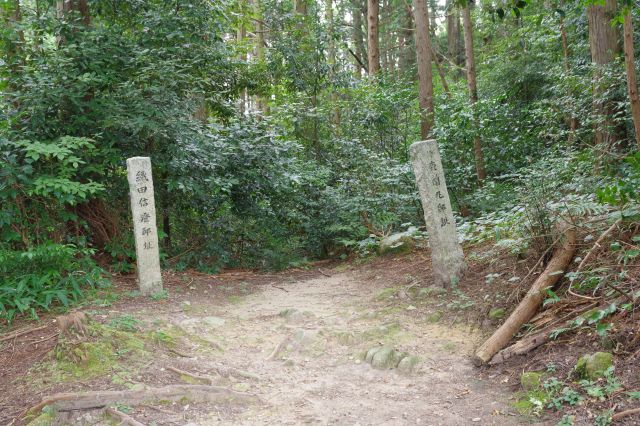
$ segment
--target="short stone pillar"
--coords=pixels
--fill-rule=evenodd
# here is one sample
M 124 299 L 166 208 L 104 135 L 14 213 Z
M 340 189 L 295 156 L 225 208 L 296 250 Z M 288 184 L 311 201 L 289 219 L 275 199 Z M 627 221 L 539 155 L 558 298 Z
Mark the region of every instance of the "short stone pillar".
M 139 287 L 142 295 L 153 295 L 163 290 L 159 256 L 159 249 L 156 219 L 154 193 L 150 157 L 135 157 L 127 159 L 128 180 L 130 189 L 131 207 L 134 225 L 134 229 Z
M 410 147 L 410 154 L 423 209 L 431 251 L 432 265 L 436 285 L 447 286 L 457 282 L 464 272 L 466 266 L 463 252 L 458 237 L 438 147 L 436 140 L 427 140 L 414 143 Z

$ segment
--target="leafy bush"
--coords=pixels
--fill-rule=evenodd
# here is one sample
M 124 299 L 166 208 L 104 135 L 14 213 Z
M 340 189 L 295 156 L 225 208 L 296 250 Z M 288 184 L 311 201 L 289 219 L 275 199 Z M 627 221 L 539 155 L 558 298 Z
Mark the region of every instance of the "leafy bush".
M 85 249 L 79 249 L 72 245 L 66 245 L 49 243 L 24 251 L 0 250 L 0 319 L 10 322 L 18 315 L 28 313 L 33 317 L 37 318 L 36 309 L 47 311 L 57 304 L 61 304 L 66 307 L 72 302 L 76 302 L 80 299 L 87 288 L 106 285 L 107 281 L 103 277 L 103 272 L 90 258 L 92 251 Z

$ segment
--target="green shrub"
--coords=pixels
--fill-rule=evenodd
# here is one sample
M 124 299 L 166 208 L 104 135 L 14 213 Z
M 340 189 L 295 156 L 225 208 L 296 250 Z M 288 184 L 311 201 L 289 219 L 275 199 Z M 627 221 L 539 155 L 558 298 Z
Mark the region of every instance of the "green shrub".
M 78 301 L 83 295 L 85 289 L 105 285 L 109 282 L 103 278 L 103 272 L 94 262 L 91 258 L 92 251 L 87 249 L 79 249 L 72 245 L 66 245 L 49 243 L 37 246 L 26 251 L 0 250 L 0 320 L 5 320 L 10 323 L 17 315 L 27 313 L 37 319 L 36 309 L 47 311 L 57 304 L 61 304 L 66 307 L 72 302 Z

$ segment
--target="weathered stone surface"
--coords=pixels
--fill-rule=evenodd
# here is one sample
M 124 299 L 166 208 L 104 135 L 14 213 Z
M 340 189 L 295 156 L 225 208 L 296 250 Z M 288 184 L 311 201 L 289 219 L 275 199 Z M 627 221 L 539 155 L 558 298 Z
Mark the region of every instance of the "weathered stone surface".
M 437 311 L 427 315 L 426 319 L 428 323 L 435 323 L 439 322 L 443 315 L 443 312 L 441 311 Z
M 455 222 L 447 189 L 439 152 L 435 139 L 413 143 L 410 148 L 410 153 L 423 208 L 431 252 L 431 257 L 436 284 L 446 286 L 458 281 L 466 267 L 463 251 L 459 243 Z
M 301 324 L 313 319 L 315 316 L 312 312 L 306 311 L 302 312 L 296 309 L 292 308 L 288 308 L 280 312 L 280 316 L 286 319 L 286 322 L 290 324 Z
M 416 244 L 413 236 L 418 229 L 414 227 L 404 232 L 393 234 L 383 238 L 380 242 L 378 250 L 379 254 L 384 255 L 384 254 L 403 253 L 409 252 L 413 250 Z
M 206 317 L 205 316 L 204 321 L 208 326 L 216 328 L 223 326 L 226 322 L 225 319 L 213 316 L 209 316 L 211 317 Z
M 412 355 L 407 355 L 402 358 L 397 367 L 398 371 L 402 373 L 407 374 L 413 373 L 416 369 L 421 360 L 418 356 Z
M 526 372 L 522 373 L 520 380 L 523 389 L 527 391 L 536 390 L 541 388 L 542 384 L 543 373 L 539 372 L 531 371 L 533 372 Z
M 593 380 L 603 377 L 605 372 L 613 365 L 613 354 L 606 352 L 595 352 L 597 353 L 585 355 L 579 358 L 575 368 L 577 375 L 582 378 Z
M 383 346 L 374 354 L 370 364 L 375 368 L 380 369 L 391 369 L 396 367 L 399 361 L 399 353 L 390 347 Z
M 134 157 L 127 159 L 128 180 L 130 189 L 131 208 L 133 217 L 136 252 L 137 269 L 140 292 L 144 295 L 153 295 L 162 291 L 162 281 L 159 257 L 159 250 L 155 208 L 154 191 L 152 177 L 151 163 L 149 157 Z
M 377 346 L 379 347 L 375 347 L 368 350 L 365 356 L 365 360 L 367 363 L 371 363 L 375 354 L 383 347 L 381 346 Z

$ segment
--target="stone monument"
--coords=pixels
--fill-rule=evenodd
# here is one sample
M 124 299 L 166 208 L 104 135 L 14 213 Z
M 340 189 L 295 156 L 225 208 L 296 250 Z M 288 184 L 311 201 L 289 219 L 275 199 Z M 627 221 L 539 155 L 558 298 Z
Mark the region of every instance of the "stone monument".
M 448 286 L 458 281 L 466 267 L 464 256 L 458 237 L 440 156 L 436 140 L 428 140 L 415 143 L 410 146 L 410 154 L 423 209 L 431 251 L 432 265 L 434 273 L 435 285 Z
M 139 288 L 143 295 L 153 295 L 163 290 L 159 256 L 159 250 L 155 208 L 154 193 L 150 157 L 134 157 L 127 159 L 128 179 L 130 190 L 131 209 L 133 218 Z

